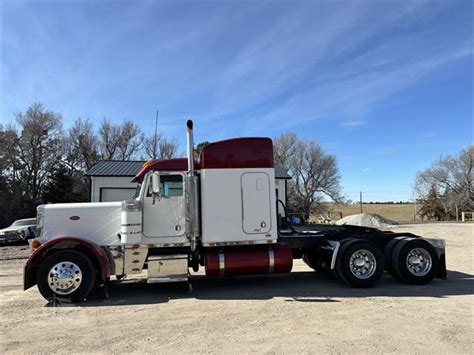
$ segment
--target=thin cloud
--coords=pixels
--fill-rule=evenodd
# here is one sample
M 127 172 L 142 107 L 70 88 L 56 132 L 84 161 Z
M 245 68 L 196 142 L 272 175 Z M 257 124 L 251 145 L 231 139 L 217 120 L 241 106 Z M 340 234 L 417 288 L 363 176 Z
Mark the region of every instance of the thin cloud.
M 348 128 L 359 127 L 364 126 L 368 124 L 368 122 L 364 120 L 353 120 L 349 121 L 346 121 L 341 124 L 342 127 Z
M 27 5 L 15 12 L 9 2 L 4 4 L 2 86 L 3 95 L 2 116 L 7 117 L 36 100 L 44 102 L 50 108 L 63 110 L 67 121 L 79 116 L 119 118 L 150 117 L 151 125 L 157 108 L 170 118 L 166 124 L 176 126 L 187 116 L 193 116 L 211 134 L 272 134 L 276 130 L 289 129 L 332 121 L 346 129 L 367 125 L 366 115 L 384 104 L 397 93 L 404 90 L 443 66 L 472 55 L 471 33 L 461 31 L 454 25 L 449 29 L 438 26 L 420 26 L 419 21 L 435 21 L 449 4 L 442 3 L 432 6 L 431 2 L 388 2 L 372 2 L 339 4 L 326 2 L 246 6 L 221 5 L 200 3 L 179 16 L 167 5 L 160 3 L 141 3 L 137 6 L 109 3 L 103 17 L 97 12 L 97 8 L 86 3 L 74 8 L 43 4 L 39 6 Z M 16 45 L 31 42 L 31 32 L 35 35 L 34 48 Z M 70 24 L 70 31 L 62 23 Z
M 431 138 L 437 137 L 435 136 L 438 135 L 434 132 L 430 131 L 425 131 L 427 132 L 421 132 L 418 134 L 418 138 L 426 139 Z

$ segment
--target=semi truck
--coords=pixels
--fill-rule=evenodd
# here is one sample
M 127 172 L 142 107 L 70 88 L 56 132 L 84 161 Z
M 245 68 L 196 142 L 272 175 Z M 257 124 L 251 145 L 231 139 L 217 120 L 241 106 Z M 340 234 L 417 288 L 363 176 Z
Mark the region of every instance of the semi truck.
M 187 123 L 187 158 L 147 161 L 132 180 L 138 184 L 135 198 L 121 202 L 75 203 L 40 205 L 37 209 L 37 236 L 30 244 L 33 250 L 24 268 L 24 290 L 36 285 L 46 300 L 56 298 L 79 302 L 98 289 L 106 287 L 111 282 L 143 278 L 149 283 L 189 282 L 192 277 L 191 269 L 196 272 L 204 267 L 206 277 L 227 277 L 262 274 L 290 273 L 295 259 L 301 259 L 316 272 L 332 272 L 336 278 L 352 287 L 369 287 L 375 285 L 385 271 L 405 284 L 425 284 L 436 278 L 446 279 L 445 243 L 442 239 L 424 238 L 408 233 L 397 233 L 364 227 L 308 224 L 289 225 L 284 203 L 276 197 L 272 139 L 256 137 L 230 139 L 207 144 L 197 156 L 193 141 L 193 124 L 190 119 Z

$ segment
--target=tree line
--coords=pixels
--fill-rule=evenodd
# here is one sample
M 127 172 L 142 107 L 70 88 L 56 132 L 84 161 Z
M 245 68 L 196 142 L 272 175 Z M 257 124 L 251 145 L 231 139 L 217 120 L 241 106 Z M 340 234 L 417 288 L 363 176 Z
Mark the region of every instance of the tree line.
M 100 160 L 132 160 L 163 159 L 175 157 L 179 147 L 176 139 L 168 139 L 161 134 L 153 135 L 146 135 L 137 124 L 130 120 L 125 120 L 117 125 L 106 118 L 102 119 L 97 129 L 89 119 L 77 118 L 69 129 L 63 129 L 63 116 L 59 113 L 47 110 L 41 103 L 33 103 L 26 110 L 15 115 L 15 125 L 0 125 L 0 227 L 6 226 L 16 219 L 36 216 L 36 206 L 41 203 L 80 202 L 89 200 L 89 183 L 85 175 L 86 171 Z
M 168 159 L 176 156 L 179 148 L 177 139 L 169 139 L 160 134 L 147 136 L 135 122 L 128 120 L 116 125 L 105 117 L 96 128 L 89 119 L 77 118 L 69 129 L 63 129 L 63 118 L 60 113 L 49 111 L 41 103 L 33 103 L 25 111 L 15 115 L 16 125 L 0 125 L 0 169 L 2 173 L 0 179 L 0 227 L 7 225 L 16 219 L 34 216 L 36 212 L 36 206 L 41 203 L 82 202 L 89 200 L 89 182 L 84 174 L 100 160 Z M 274 140 L 275 163 L 288 172 L 293 177 L 288 185 L 289 209 L 294 212 L 303 213 L 306 220 L 315 209 L 321 208 L 325 196 L 340 202 L 340 176 L 335 157 L 326 153 L 315 140 L 309 141 L 300 138 L 293 133 L 285 133 Z M 195 146 L 198 152 L 210 142 L 204 141 Z
M 100 160 L 132 160 L 165 159 L 176 157 L 179 147 L 177 140 L 167 138 L 160 134 L 147 135 L 130 119 L 117 124 L 104 117 L 96 128 L 90 120 L 77 118 L 68 130 L 63 129 L 63 118 L 60 113 L 49 111 L 41 103 L 33 103 L 23 112 L 15 115 L 16 125 L 0 125 L 0 228 L 16 219 L 34 216 L 39 203 L 80 202 L 89 200 L 89 182 L 84 173 Z M 335 156 L 325 152 L 316 140 L 306 140 L 289 131 L 274 139 L 274 160 L 276 165 L 287 171 L 291 178 L 288 183 L 288 212 L 301 214 L 307 220 L 311 214 L 326 211 L 328 201 L 340 203 L 346 202 L 341 190 L 341 176 Z M 415 184 L 415 188 L 422 218 L 433 219 L 444 219 L 455 218 L 457 211 L 474 211 L 473 174 L 474 146 L 470 145 L 455 156 L 445 156 L 433 163 L 431 167 L 418 173 Z M 200 150 L 210 142 L 205 141 L 198 144 L 196 150 Z
M 435 220 L 444 220 L 457 219 L 462 211 L 469 212 L 474 211 L 474 145 L 470 145 L 455 155 L 446 155 L 433 162 L 430 167 L 419 172 L 416 177 L 415 184 L 415 192 L 417 196 L 417 202 L 421 204 L 419 214 L 422 219 Z

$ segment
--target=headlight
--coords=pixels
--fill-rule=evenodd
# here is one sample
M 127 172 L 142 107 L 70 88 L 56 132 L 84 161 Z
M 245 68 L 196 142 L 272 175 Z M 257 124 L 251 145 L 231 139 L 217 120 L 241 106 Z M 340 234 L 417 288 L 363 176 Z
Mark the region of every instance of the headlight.
M 131 212 L 138 212 L 142 210 L 142 202 L 139 200 L 127 200 L 122 202 L 122 211 Z

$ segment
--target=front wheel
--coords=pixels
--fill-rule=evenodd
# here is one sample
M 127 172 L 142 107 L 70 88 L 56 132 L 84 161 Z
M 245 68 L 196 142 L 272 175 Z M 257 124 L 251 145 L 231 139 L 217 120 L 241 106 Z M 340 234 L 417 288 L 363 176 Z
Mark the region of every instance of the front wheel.
M 68 250 L 66 251 L 58 251 L 50 256 L 40 265 L 37 276 L 37 280 L 38 288 L 43 297 L 48 300 L 54 297 L 67 299 L 73 302 L 78 302 L 83 301 L 91 291 L 95 284 L 96 274 L 92 263 L 88 257 L 82 253 L 74 250 Z

